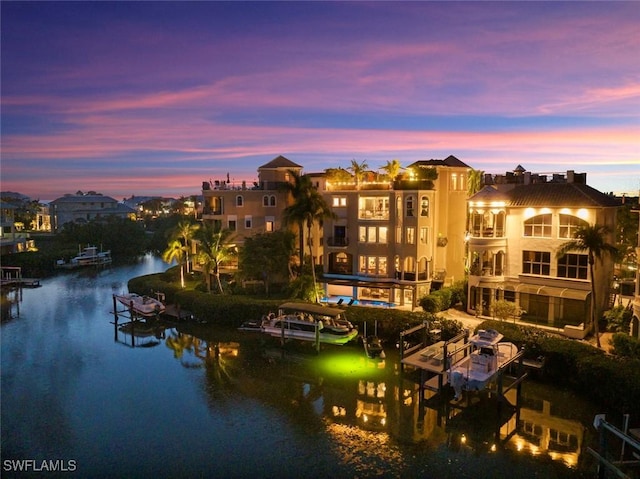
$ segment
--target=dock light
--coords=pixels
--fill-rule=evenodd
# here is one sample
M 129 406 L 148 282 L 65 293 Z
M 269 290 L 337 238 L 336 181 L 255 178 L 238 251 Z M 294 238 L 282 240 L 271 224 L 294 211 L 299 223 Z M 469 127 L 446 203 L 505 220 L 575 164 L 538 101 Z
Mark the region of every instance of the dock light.
M 466 441 L 467 439 L 465 434 L 462 434 L 460 440 L 461 444 L 466 444 Z
M 492 444 L 490 450 L 491 452 L 495 452 L 497 448 L 495 444 Z

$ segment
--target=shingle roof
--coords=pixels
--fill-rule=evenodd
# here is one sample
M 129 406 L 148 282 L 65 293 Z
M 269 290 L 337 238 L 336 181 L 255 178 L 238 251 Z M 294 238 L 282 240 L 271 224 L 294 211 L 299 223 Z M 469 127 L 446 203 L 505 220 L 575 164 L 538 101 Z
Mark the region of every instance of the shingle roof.
M 510 206 L 531 207 L 542 207 L 547 206 L 564 207 L 614 207 L 620 205 L 620 201 L 613 197 L 605 194 L 585 184 L 579 183 L 540 183 L 524 185 L 519 185 L 505 193 L 509 199 Z
M 111 203 L 109 202 L 117 203 L 117 200 L 111 197 L 102 195 L 65 195 L 51 202 L 54 203 L 99 203 L 97 202 L 106 203 Z
M 477 202 L 486 202 L 503 201 L 508 202 L 509 200 L 508 194 L 492 186 L 486 186 L 469 198 L 470 201 Z
M 302 168 L 302 166 L 295 163 L 285 157 L 280 155 L 269 162 L 259 167 L 259 169 L 285 168 Z

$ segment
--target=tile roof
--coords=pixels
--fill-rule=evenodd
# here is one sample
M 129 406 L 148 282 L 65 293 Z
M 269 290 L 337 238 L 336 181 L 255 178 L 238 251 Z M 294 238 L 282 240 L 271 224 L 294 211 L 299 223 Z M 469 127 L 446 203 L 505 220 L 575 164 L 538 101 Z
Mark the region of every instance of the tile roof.
M 546 206 L 565 207 L 615 207 L 620 205 L 620 201 L 614 197 L 603 193 L 585 184 L 579 183 L 557 183 L 549 182 L 524 185 L 519 185 L 506 192 L 509 199 L 510 206 L 529 207 L 542 207 Z
M 66 195 L 52 201 L 51 203 L 111 203 L 117 203 L 117 200 L 111 197 L 102 195 Z
M 259 169 L 285 168 L 302 168 L 302 166 L 295 163 L 285 157 L 280 155 L 269 162 L 259 167 Z
M 448 157 L 443 160 L 441 159 L 436 159 L 424 160 L 416 161 L 407 167 L 421 166 L 426 167 L 437 166 L 460 167 L 467 168 L 471 168 L 463 162 L 453 155 L 449 155 Z

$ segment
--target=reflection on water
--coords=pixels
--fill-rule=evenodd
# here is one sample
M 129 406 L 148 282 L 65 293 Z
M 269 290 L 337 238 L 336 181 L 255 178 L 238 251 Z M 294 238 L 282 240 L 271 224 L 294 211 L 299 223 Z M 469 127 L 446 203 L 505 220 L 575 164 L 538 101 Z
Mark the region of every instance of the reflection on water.
M 411 477 L 581 477 L 582 451 L 595 437 L 589 428 L 594 413 L 585 403 L 560 391 L 526 380 L 516 408 L 515 390 L 502 407 L 490 394 L 472 394 L 457 404 L 429 393 L 422 401 L 414 375 L 401 371 L 396 351 L 388 347 L 385 361 L 367 358 L 361 345 L 325 346 L 317 356 L 310 345 L 282 348 L 258 334 L 219 329 L 210 325 L 114 321 L 112 294 L 125 291 L 128 278 L 167 269 L 163 262 L 147 258 L 142 264 L 121 268 L 115 267 L 92 274 L 73 273 L 46 280 L 38 290 L 25 290 L 19 301 L 20 315 L 2 323 L 2 459 L 74 459 L 80 477 Z

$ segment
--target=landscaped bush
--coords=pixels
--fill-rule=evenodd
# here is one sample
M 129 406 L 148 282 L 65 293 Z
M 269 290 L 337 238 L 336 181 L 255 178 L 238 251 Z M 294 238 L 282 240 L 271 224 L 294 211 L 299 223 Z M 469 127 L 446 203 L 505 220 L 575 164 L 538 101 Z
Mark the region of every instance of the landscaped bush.
M 639 340 L 624 333 L 617 333 L 612 336 L 613 352 L 616 356 L 639 360 L 640 360 L 640 340 Z
M 466 306 L 466 282 L 460 281 L 451 286 L 442 288 L 434 291 L 420 299 L 419 303 L 425 312 L 431 313 L 435 313 L 446 310 L 460 303 Z

